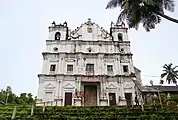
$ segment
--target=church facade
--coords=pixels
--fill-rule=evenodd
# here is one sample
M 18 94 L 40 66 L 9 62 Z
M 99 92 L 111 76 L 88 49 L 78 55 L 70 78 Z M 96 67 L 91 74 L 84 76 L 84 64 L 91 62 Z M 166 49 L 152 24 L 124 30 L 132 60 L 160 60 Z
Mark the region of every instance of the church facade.
M 130 42 L 128 39 L 128 30 L 123 23 L 120 25 L 116 25 L 111 22 L 110 31 L 108 32 L 98 25 L 94 23 L 90 19 L 84 23 L 79 27 L 72 31 L 69 28 L 66 22 L 62 24 L 56 24 L 54 21 L 49 28 L 49 37 L 46 41 L 46 51 L 42 53 L 43 57 L 43 65 L 41 74 L 38 75 L 39 81 L 39 85 L 37 99 L 37 105 L 66 106 L 110 106 L 131 105 L 135 105 L 135 96 L 140 94 L 134 81 L 135 81 L 141 84 L 140 70 L 133 66 L 132 54 L 130 48 Z

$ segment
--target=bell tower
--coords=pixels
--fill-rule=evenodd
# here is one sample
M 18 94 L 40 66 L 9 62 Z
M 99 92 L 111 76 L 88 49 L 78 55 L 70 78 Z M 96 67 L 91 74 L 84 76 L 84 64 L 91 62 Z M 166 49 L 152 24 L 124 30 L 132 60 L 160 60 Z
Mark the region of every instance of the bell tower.
M 113 22 L 111 22 L 110 33 L 110 34 L 112 37 L 113 41 L 127 41 L 128 39 L 128 32 L 127 34 L 128 28 L 126 28 L 124 22 L 123 24 L 123 21 L 121 25 L 116 24 L 115 26 Z
M 51 27 L 50 25 L 49 28 L 49 35 L 48 40 L 67 40 L 68 38 L 68 31 L 67 22 L 65 22 L 62 24 L 57 25 L 54 20 Z

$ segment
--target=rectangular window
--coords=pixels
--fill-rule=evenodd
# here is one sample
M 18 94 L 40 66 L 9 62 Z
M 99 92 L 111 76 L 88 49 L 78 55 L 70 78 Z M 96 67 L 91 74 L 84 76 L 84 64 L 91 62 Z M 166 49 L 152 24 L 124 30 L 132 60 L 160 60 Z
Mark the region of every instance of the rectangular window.
M 128 65 L 123 65 L 123 72 L 128 72 Z
M 50 66 L 50 71 L 55 71 L 56 67 L 57 66 L 53 64 L 53 65 Z
M 109 72 L 113 72 L 113 66 L 111 65 L 107 65 L 107 71 Z
M 94 72 L 94 64 L 87 64 L 86 67 L 86 71 L 89 72 Z
M 68 72 L 72 72 L 73 70 L 73 65 L 67 65 L 67 70 Z

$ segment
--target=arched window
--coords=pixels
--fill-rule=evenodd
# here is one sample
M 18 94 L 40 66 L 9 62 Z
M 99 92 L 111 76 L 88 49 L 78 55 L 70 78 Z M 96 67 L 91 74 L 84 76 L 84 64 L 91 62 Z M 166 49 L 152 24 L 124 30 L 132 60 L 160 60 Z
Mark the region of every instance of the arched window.
M 123 40 L 123 35 L 120 33 L 118 33 L 118 40 L 122 40 L 121 41 Z
M 55 36 L 55 40 L 60 40 L 61 34 L 60 32 L 56 32 Z

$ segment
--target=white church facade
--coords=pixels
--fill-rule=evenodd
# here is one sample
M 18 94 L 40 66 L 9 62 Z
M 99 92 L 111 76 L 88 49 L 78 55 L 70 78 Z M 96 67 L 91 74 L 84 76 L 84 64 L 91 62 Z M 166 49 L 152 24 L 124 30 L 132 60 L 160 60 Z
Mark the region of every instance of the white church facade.
M 43 57 L 43 63 L 42 72 L 38 75 L 39 81 L 39 85 L 37 99 L 37 104 L 39 105 L 66 106 L 110 106 L 131 105 L 135 105 L 135 98 L 136 94 L 139 95 L 139 92 L 136 85 L 134 81 L 136 81 L 141 84 L 140 70 L 133 66 L 132 54 L 130 48 L 130 42 L 128 39 L 128 30 L 124 24 L 118 25 L 111 24 L 109 33 L 98 25 L 94 23 L 89 19 L 88 21 L 84 23 L 79 27 L 72 31 L 68 27 L 67 23 L 57 25 L 54 21 L 49 28 L 49 37 L 46 41 L 46 51 L 42 53 Z

